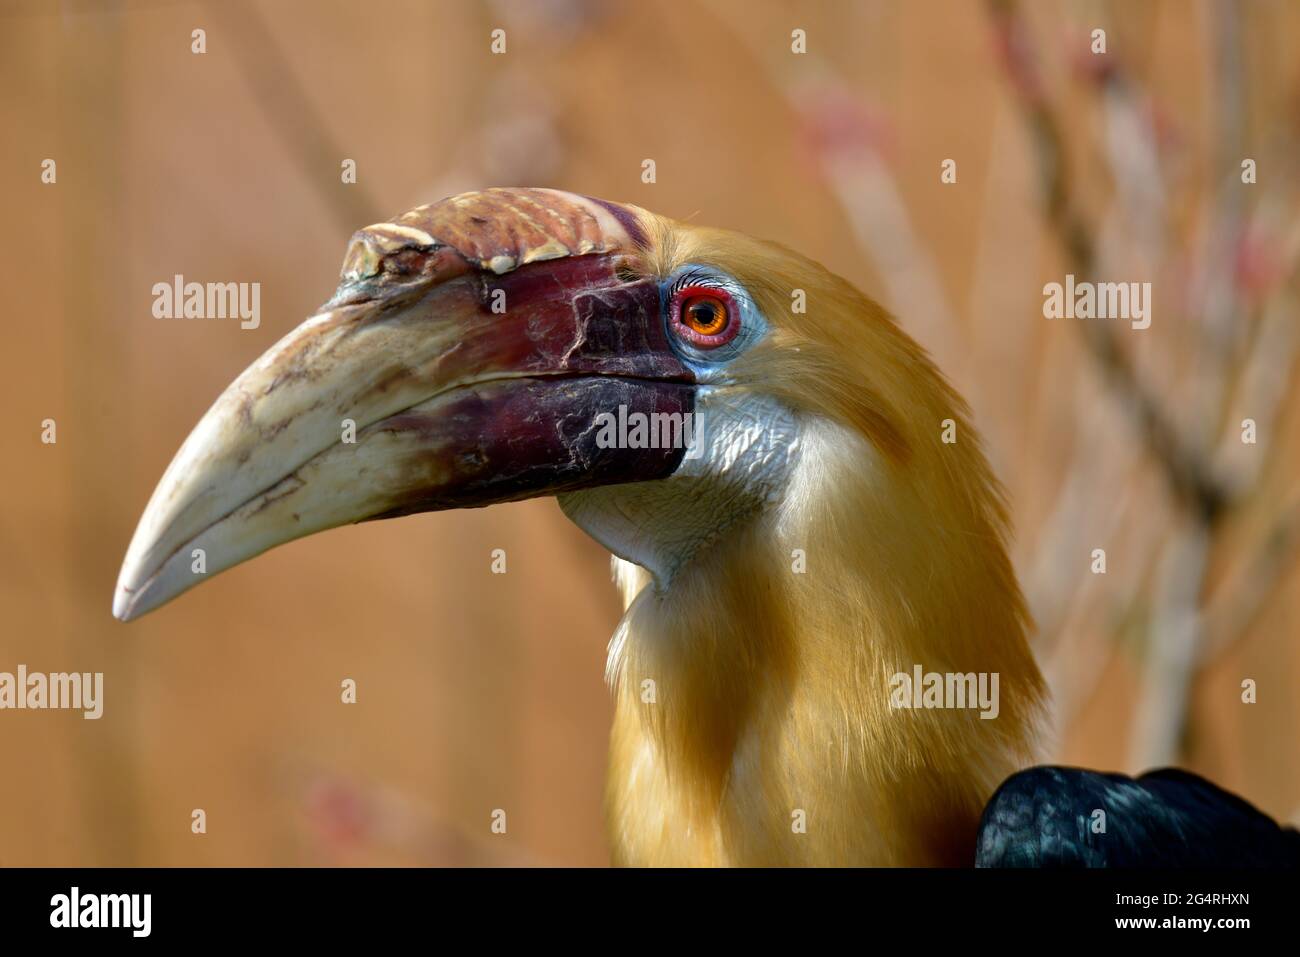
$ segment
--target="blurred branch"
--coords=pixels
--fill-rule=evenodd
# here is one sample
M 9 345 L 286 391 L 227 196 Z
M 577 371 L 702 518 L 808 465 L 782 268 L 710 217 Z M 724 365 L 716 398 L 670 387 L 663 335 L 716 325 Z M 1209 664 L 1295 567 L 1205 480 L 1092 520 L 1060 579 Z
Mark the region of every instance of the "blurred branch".
M 1130 764 L 1137 769 L 1177 764 L 1187 723 L 1191 683 L 1197 668 L 1203 623 L 1200 602 L 1213 537 L 1208 524 L 1194 519 L 1184 521 L 1166 544 L 1159 568 L 1154 610 L 1144 650 L 1141 684 L 1130 747 Z
M 800 65 L 782 67 L 780 60 L 769 55 L 766 37 L 757 42 L 714 7 L 714 18 L 734 33 L 804 128 L 803 142 L 812 149 L 831 194 L 845 216 L 854 237 L 886 286 L 884 294 L 888 311 L 905 318 L 914 336 L 933 353 L 950 348 L 952 361 L 943 363 L 947 368 L 970 359 L 968 333 L 951 304 L 937 262 L 913 223 L 901 186 L 882 156 L 880 145 L 886 126 L 885 120 L 863 108 L 861 100 L 826 59 L 809 52 L 792 59 Z M 974 392 L 979 383 L 969 379 L 965 388 L 973 404 L 979 404 Z
M 1245 232 L 1246 204 L 1236 157 L 1231 154 L 1244 141 L 1244 99 L 1238 14 L 1226 4 L 1216 4 L 1207 14 L 1207 31 L 1212 38 L 1214 56 L 1206 58 L 1206 86 L 1215 95 L 1217 135 L 1213 139 L 1213 168 L 1222 175 L 1212 176 L 1199 218 L 1202 241 L 1194 245 L 1191 283 L 1188 290 L 1194 315 L 1200 319 L 1196 327 L 1201 379 L 1190 401 L 1210 430 L 1220 428 L 1237 357 L 1258 323 L 1236 295 L 1237 249 Z
M 1065 161 L 1061 125 L 1042 85 L 1025 23 L 1014 0 L 989 0 L 1004 65 L 1009 75 L 1033 143 L 1049 223 L 1064 248 L 1073 272 L 1089 278 L 1097 270 L 1097 247 L 1091 229 L 1078 210 L 1072 196 Z M 1228 495 L 1204 456 L 1185 441 L 1152 392 L 1141 379 L 1130 357 L 1122 348 L 1111 326 L 1098 322 L 1078 322 L 1087 349 L 1108 385 L 1121 399 L 1157 462 L 1177 500 L 1208 523 L 1216 520 L 1226 503 Z M 1104 79 L 1108 83 L 1122 82 L 1113 72 Z
M 1075 403 L 1076 426 L 1072 431 L 1070 459 L 1050 513 L 1040 526 L 1035 555 L 1022 577 L 1039 632 L 1037 645 L 1040 655 L 1056 658 L 1066 617 L 1078 602 L 1081 591 L 1095 591 L 1096 577 L 1077 575 L 1080 558 L 1101 542 L 1110 542 L 1118 532 L 1141 532 L 1157 515 L 1151 509 L 1137 510 L 1134 502 L 1141 461 L 1138 449 L 1129 443 L 1106 443 L 1098 438 L 1115 412 L 1079 395 Z M 1124 489 L 1119 495 L 1097 495 L 1096 489 Z M 1125 579 L 1132 585 L 1137 576 Z
M 1252 340 L 1235 377 L 1235 393 L 1226 392 L 1226 407 L 1244 412 L 1255 421 L 1257 436 L 1272 436 L 1282 413 L 1290 386 L 1300 361 L 1300 331 L 1296 325 L 1297 297 L 1292 288 L 1300 266 L 1300 224 L 1296 225 L 1284 252 L 1282 271 L 1291 284 L 1280 286 L 1259 313 Z M 1216 455 L 1226 465 L 1225 474 L 1238 498 L 1244 498 L 1257 490 L 1271 456 L 1260 454 L 1260 446 L 1241 442 L 1240 424 L 1233 416 L 1225 422 Z M 1275 453 L 1278 443 L 1267 443 L 1265 448 Z
M 1269 600 L 1276 592 L 1300 556 L 1300 497 L 1292 500 L 1268 527 L 1250 558 L 1243 562 L 1239 572 L 1221 585 L 1206 609 L 1206 621 L 1200 653 L 1203 658 L 1213 658 L 1225 650 L 1240 636 L 1252 630 Z
M 1295 360 L 1295 336 L 1279 332 L 1287 298 L 1286 286 L 1295 273 L 1296 259 L 1285 256 L 1284 283 L 1265 308 L 1247 317 L 1238 299 L 1241 244 L 1247 241 L 1240 181 L 1224 176 L 1209 213 L 1207 276 L 1199 313 L 1205 361 L 1211 365 L 1209 394 L 1199 389 L 1190 407 L 1224 433 L 1220 449 L 1187 438 L 1107 324 L 1078 323 L 1089 355 L 1139 431 L 1185 517 L 1165 546 L 1158 577 L 1155 607 L 1144 651 L 1143 676 L 1132 747 L 1136 767 L 1173 762 L 1181 751 L 1192 679 L 1203 660 L 1250 626 L 1291 565 L 1297 534 L 1295 516 L 1284 516 L 1268 534 L 1244 581 L 1230 583 L 1210 613 L 1202 612 L 1209 560 L 1224 513 L 1256 491 L 1263 468 L 1259 455 L 1249 457 L 1250 482 L 1226 482 L 1215 453 L 1231 445 L 1230 382 L 1254 386 L 1252 412 L 1271 423 L 1284 397 L 1283 383 Z M 989 0 L 1003 63 L 1031 137 L 1049 224 L 1062 246 L 1072 271 L 1090 278 L 1104 265 L 1094 231 L 1081 213 L 1066 163 L 1062 123 L 1044 88 L 1026 26 L 1015 0 Z M 1125 210 L 1160 181 L 1155 139 L 1119 66 L 1110 58 L 1093 72 L 1103 96 L 1101 107 L 1109 135 L 1107 155 L 1117 194 Z M 1217 18 L 1216 79 L 1229 136 L 1217 140 L 1239 142 L 1242 91 L 1237 10 L 1220 9 Z M 1224 148 L 1216 158 L 1219 168 L 1235 167 L 1237 158 Z M 1249 340 L 1255 348 L 1228 347 Z
M 340 164 L 349 154 L 335 138 L 263 17 L 257 5 L 245 2 L 217 2 L 210 0 L 208 7 L 234 38 L 230 46 L 239 66 L 271 128 L 278 133 L 308 183 L 333 216 L 345 236 L 382 216 L 375 198 L 360 180 L 343 187 L 339 178 Z

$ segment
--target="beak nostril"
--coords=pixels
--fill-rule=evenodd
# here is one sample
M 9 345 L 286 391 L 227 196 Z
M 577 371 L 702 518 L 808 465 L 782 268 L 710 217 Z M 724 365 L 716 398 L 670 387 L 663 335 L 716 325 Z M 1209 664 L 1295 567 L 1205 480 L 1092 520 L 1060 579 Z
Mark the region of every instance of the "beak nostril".
M 417 271 L 423 263 L 427 261 L 428 256 L 426 251 L 412 247 L 408 247 L 391 254 L 385 255 L 381 261 L 381 268 L 383 272 L 400 276 L 405 276 Z

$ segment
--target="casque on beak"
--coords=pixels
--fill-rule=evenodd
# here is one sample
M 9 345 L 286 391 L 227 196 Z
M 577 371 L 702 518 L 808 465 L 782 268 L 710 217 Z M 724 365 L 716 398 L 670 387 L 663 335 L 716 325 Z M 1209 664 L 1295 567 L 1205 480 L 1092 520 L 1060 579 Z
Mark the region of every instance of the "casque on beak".
M 671 350 L 662 321 L 658 283 L 652 279 L 624 279 L 620 264 L 642 239 L 635 215 L 626 208 L 552 190 L 512 189 L 463 194 L 357 232 L 348 248 L 339 289 L 321 311 L 288 334 L 240 375 L 205 414 L 173 459 L 142 515 L 119 575 L 112 612 L 123 621 L 138 617 L 213 575 L 277 545 L 341 524 L 423 511 L 478 506 L 602 485 L 661 478 L 672 473 L 683 458 L 683 448 L 600 448 L 594 421 L 601 412 L 690 413 L 694 402 L 693 377 Z M 197 549 L 202 549 L 204 572 L 194 572 Z

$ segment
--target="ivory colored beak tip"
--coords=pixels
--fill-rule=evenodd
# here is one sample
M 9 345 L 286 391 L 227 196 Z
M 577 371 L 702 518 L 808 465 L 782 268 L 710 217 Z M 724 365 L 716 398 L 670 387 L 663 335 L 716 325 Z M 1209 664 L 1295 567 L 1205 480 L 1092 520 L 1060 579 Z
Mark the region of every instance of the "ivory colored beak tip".
M 151 582 L 147 581 L 140 583 L 133 582 L 125 564 L 115 586 L 112 607 L 113 616 L 123 622 L 132 621 L 140 617 L 154 606 L 150 601 L 145 600 L 150 589 Z
M 114 618 L 124 622 L 131 620 L 130 596 L 126 589 L 118 586 L 114 594 L 112 610 Z

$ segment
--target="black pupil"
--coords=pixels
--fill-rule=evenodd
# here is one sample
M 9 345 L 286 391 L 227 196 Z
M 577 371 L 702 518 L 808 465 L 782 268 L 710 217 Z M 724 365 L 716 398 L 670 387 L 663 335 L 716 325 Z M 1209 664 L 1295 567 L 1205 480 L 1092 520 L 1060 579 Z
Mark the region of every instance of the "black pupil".
M 690 317 L 695 324 L 706 327 L 711 326 L 716 322 L 718 305 L 712 302 L 700 302 L 692 305 L 689 310 Z

